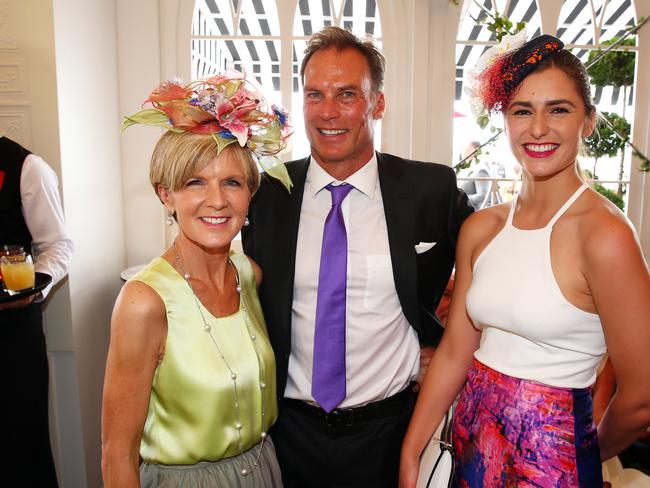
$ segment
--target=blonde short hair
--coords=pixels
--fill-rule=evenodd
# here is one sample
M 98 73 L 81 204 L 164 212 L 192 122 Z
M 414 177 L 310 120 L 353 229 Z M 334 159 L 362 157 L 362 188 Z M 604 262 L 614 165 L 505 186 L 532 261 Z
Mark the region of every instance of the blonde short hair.
M 218 154 L 217 143 L 211 135 L 188 132 L 178 132 L 168 131 L 160 139 L 156 145 L 153 152 L 150 165 L 150 181 L 157 195 L 159 194 L 158 187 L 161 186 L 170 191 L 175 191 L 181 188 L 185 182 L 204 169 Z M 248 148 L 239 146 L 236 141 L 223 149 L 219 156 L 229 153 L 239 161 L 246 177 L 248 187 L 253 195 L 260 186 L 260 176 L 256 162 Z

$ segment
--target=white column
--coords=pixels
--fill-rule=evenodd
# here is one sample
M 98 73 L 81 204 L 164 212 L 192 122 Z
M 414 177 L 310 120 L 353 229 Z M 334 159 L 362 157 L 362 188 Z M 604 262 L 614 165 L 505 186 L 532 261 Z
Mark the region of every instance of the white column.
M 411 157 L 412 122 L 411 117 L 411 87 L 412 47 L 413 29 L 412 25 L 414 2 L 407 0 L 377 0 L 382 25 L 383 49 L 387 65 L 384 90 L 386 102 L 386 108 L 382 124 L 382 151 L 405 157 Z
M 386 84 L 385 88 L 387 108 L 382 128 L 382 150 L 401 156 L 451 165 L 453 130 L 452 122 L 455 84 L 455 42 L 461 8 L 448 1 L 413 0 L 393 1 L 378 0 L 382 21 L 385 54 L 387 59 Z
M 426 93 L 430 95 L 427 106 L 418 115 L 414 114 L 414 121 L 430 120 L 426 132 L 422 133 L 425 159 L 444 164 L 451 165 L 453 161 L 453 119 L 455 92 L 455 65 L 456 43 L 461 7 L 453 4 L 449 1 L 435 1 L 430 3 L 430 33 L 429 76 L 425 79 L 422 89 L 422 96 Z
M 555 35 L 557 34 L 557 30 L 559 18 L 564 0 L 545 0 L 542 2 L 538 2 L 537 1 L 541 19 L 542 33 L 546 34 Z M 529 37 L 534 32 L 528 32 Z
M 638 31 L 637 37 L 639 50 L 636 62 L 635 97 L 635 117 L 633 123 L 632 141 L 646 156 L 650 156 L 650 22 Z M 650 256 L 650 177 L 648 173 L 641 172 L 637 169 L 640 163 L 639 158 L 633 157 L 631 165 L 628 207 L 627 214 L 637 230 L 646 259 Z M 634 2 L 637 15 L 640 16 L 650 11 L 650 0 L 637 0 Z
M 120 154 L 116 4 L 116 0 L 53 0 L 54 37 L 62 178 L 67 227 L 75 244 L 75 251 L 69 275 L 73 358 L 66 357 L 55 370 L 67 373 L 64 382 L 54 381 L 64 409 L 71 392 L 78 392 L 83 448 L 82 452 L 64 452 L 63 457 L 77 455 L 69 460 L 73 463 L 85 463 L 87 487 L 101 487 L 100 461 L 101 455 L 100 422 L 102 387 L 112 307 L 120 286 L 119 273 L 125 266 L 124 214 Z M 80 486 L 76 482 L 63 479 L 64 486 Z
M 149 163 L 154 146 L 163 131 L 154 127 L 136 125 L 123 132 L 119 138 L 123 191 L 122 198 L 125 232 L 126 267 L 146 263 L 161 253 L 165 245 L 163 208 L 149 182 Z M 117 0 L 117 44 L 119 64 L 119 94 L 116 127 L 120 127 L 123 116 L 137 112 L 148 95 L 162 80 L 160 19 L 163 8 L 159 0 Z M 180 74 L 174 71 L 171 78 Z M 174 39 L 169 44 L 174 45 Z

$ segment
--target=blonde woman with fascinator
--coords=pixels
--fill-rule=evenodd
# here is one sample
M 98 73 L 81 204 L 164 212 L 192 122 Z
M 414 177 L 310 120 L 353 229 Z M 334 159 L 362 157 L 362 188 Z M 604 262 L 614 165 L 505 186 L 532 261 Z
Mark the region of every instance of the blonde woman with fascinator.
M 595 488 L 603 485 L 600 462 L 614 456 L 638 438 L 650 423 L 650 275 L 633 228 L 622 213 L 583 181 L 576 158 L 582 140 L 593 132 L 596 117 L 585 67 L 558 39 L 546 34 L 524 43 L 509 39 L 487 54 L 489 59 L 473 78 L 473 93 L 489 112 L 502 112 L 511 149 L 522 168 L 522 188 L 514 201 L 476 212 L 463 223 L 457 250 L 455 284 L 449 320 L 440 345 L 429 367 L 401 452 L 400 487 L 414 488 L 421 452 L 444 413 L 460 393 L 452 424 L 452 440 L 456 461 L 456 484 L 463 487 Z M 600 360 L 608 351 L 618 387 L 597 427 L 593 422 L 591 390 Z
M 126 119 L 125 126 L 140 123 L 168 128 L 155 147 L 150 166 L 150 180 L 170 219 L 177 222 L 179 231 L 171 247 L 126 283 L 114 306 L 104 388 L 102 424 L 102 470 L 105 487 L 282 487 L 281 477 L 272 441 L 266 433 L 276 419 L 275 364 L 256 290 L 263 276 L 258 266 L 244 255 L 230 250 L 231 243 L 247 220 L 248 205 L 259 184 L 258 162 L 290 188 L 290 182 L 275 154 L 282 150 L 289 131 L 283 111 L 264 107 L 262 96 L 251 88 L 241 73 L 233 72 L 185 85 L 179 82 L 164 82 L 149 96 L 147 108 Z

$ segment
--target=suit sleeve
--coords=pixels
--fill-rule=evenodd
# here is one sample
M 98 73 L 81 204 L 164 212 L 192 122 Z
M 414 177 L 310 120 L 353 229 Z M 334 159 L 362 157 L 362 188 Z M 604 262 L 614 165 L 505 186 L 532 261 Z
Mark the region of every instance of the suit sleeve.
M 459 231 L 461 226 L 464 221 L 474 210 L 469 202 L 466 194 L 462 190 L 458 188 L 457 183 L 456 176 L 452 169 L 450 172 L 450 195 L 448 221 L 448 230 L 450 242 L 455 253 Z

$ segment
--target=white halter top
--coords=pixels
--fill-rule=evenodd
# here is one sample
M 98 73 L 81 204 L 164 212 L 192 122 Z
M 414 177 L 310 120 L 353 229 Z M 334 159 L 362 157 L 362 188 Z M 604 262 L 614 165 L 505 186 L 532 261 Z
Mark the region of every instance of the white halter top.
M 569 302 L 563 295 L 555 279 L 551 265 L 550 241 L 554 224 L 585 190 L 587 186 L 582 184 L 543 228 L 531 230 L 517 229 L 512 223 L 517 201 L 513 201 L 505 226 L 486 247 L 475 262 L 472 282 L 467 295 L 467 310 L 476 327 L 482 330 L 480 346 L 474 355 L 477 360 L 501 373 L 558 387 L 583 388 L 593 384 L 600 359 L 606 351 L 603 331 L 598 315 L 581 310 Z

